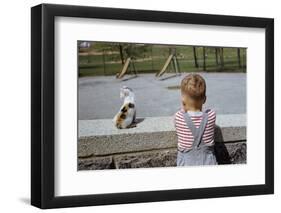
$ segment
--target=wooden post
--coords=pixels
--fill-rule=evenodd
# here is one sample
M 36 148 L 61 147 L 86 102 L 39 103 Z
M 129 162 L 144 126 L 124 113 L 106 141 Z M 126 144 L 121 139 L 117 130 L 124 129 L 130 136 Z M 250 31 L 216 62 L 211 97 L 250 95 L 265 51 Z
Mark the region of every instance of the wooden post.
M 134 60 L 131 60 L 131 65 L 133 69 L 133 73 L 134 73 L 136 77 L 138 73 L 135 67 Z
M 122 78 L 125 74 L 129 66 L 131 59 L 132 58 L 127 58 L 127 59 L 121 71 L 117 76 L 117 78 Z
M 166 61 L 163 67 L 160 72 L 156 73 L 156 77 L 159 77 L 163 75 L 171 61 L 173 57 L 173 55 L 170 55 Z
M 179 72 L 177 60 L 176 56 L 174 56 L 173 58 L 174 68 L 177 76 L 179 73 Z

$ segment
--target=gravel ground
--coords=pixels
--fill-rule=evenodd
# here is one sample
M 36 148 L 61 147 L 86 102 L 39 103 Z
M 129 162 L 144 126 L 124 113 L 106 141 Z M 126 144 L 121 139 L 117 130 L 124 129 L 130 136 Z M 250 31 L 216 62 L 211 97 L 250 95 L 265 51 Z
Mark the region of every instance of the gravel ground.
M 134 91 L 136 96 L 137 116 L 138 117 L 171 116 L 180 108 L 180 89 L 168 89 L 168 87 L 175 87 L 180 85 L 180 81 L 185 75 L 184 73 L 180 76 L 168 78 L 164 80 L 160 80 L 156 79 L 154 74 L 140 74 L 137 78 L 132 78 L 128 75 L 125 76 L 123 80 L 117 79 L 113 76 L 91 77 L 84 77 L 79 79 L 79 120 L 87 120 L 96 119 L 113 118 L 116 113 L 119 109 L 122 103 L 119 97 L 119 88 L 125 85 L 131 87 Z M 219 114 L 246 114 L 246 73 L 200 73 L 205 78 L 207 85 L 207 100 L 204 108 L 212 108 Z M 169 77 L 169 74 L 164 74 L 164 77 Z

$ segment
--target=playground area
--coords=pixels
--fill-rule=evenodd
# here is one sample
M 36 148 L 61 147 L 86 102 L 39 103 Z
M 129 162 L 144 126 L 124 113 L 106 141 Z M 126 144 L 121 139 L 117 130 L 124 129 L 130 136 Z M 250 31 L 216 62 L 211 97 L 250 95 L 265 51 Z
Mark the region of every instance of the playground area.
M 166 80 L 158 80 L 154 74 L 141 74 L 137 77 L 129 75 L 125 76 L 122 80 L 118 79 L 114 76 L 105 76 L 87 77 L 79 78 L 79 120 L 106 119 L 113 118 L 119 109 L 122 103 L 119 93 L 121 87 L 125 85 L 132 88 L 136 96 L 137 117 L 172 116 L 180 107 L 180 91 L 179 87 L 181 79 L 187 74 L 185 73 L 179 76 L 167 78 L 173 74 L 166 74 Z M 246 114 L 246 73 L 199 73 L 205 78 L 207 85 L 207 100 L 205 106 L 215 109 L 218 114 Z
M 215 47 L 147 44 L 102 42 L 96 42 L 78 41 L 78 62 L 79 80 L 78 84 L 79 106 L 79 120 L 105 119 L 113 118 L 122 104 L 120 97 L 120 88 L 124 86 L 130 87 L 135 94 L 136 98 L 137 117 L 172 116 L 180 107 L 180 83 L 182 78 L 190 72 L 200 73 L 205 78 L 207 85 L 207 101 L 204 107 L 215 109 L 218 114 L 246 114 L 246 48 Z
M 123 78 L 124 75 L 129 74 L 153 73 L 157 76 L 160 77 L 166 73 L 191 72 L 238 72 L 246 73 L 246 48 L 216 47 L 184 46 L 168 45 L 146 44 L 115 43 L 103 42 L 78 42 L 78 61 L 79 77 L 92 76 L 109 76 L 113 75 L 119 78 Z

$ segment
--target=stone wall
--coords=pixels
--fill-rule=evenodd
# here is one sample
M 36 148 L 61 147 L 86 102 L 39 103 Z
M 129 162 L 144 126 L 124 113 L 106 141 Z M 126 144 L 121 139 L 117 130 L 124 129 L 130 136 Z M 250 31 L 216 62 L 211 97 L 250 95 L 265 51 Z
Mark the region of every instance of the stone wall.
M 135 128 L 120 130 L 116 129 L 113 125 L 112 120 L 107 119 L 99 120 L 79 120 L 78 160 L 78 170 L 114 169 L 133 168 L 164 167 L 176 166 L 176 159 L 177 149 L 176 151 L 177 139 L 172 118 L 170 117 L 155 117 L 151 118 L 139 119 L 139 122 Z M 219 164 L 237 164 L 246 163 L 246 119 L 245 115 L 218 115 L 216 123 L 215 140 L 215 152 L 217 160 Z

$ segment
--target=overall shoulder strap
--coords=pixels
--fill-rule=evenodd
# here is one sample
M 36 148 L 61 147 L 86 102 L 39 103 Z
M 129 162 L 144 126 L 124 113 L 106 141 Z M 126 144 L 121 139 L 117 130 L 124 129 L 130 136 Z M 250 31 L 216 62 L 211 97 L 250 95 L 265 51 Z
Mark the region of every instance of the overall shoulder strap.
M 202 118 L 200 125 L 197 132 L 198 135 L 197 136 L 196 141 L 194 141 L 194 146 L 197 146 L 198 147 L 202 141 L 202 139 L 206 126 L 208 122 L 208 113 L 204 112 Z
M 184 113 L 184 118 L 188 127 L 191 131 L 194 138 L 194 143 L 193 141 L 192 147 L 195 147 L 200 145 L 205 128 L 208 121 L 208 113 L 204 112 L 203 111 L 202 119 L 200 123 L 200 124 L 199 128 L 196 128 L 191 118 L 188 113 Z
M 185 113 L 184 114 L 184 118 L 187 126 L 191 131 L 194 138 L 195 138 L 195 135 L 197 135 L 197 129 L 194 124 L 191 118 L 187 112 Z

